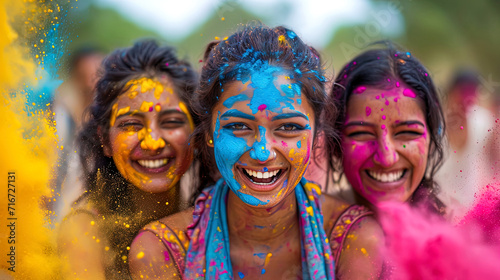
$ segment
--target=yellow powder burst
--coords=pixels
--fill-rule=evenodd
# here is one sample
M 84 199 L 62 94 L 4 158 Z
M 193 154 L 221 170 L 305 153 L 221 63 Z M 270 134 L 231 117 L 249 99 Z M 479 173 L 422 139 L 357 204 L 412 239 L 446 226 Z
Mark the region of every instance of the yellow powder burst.
M 2 120 L 0 127 L 2 134 L 0 145 L 0 172 L 3 176 L 5 189 L 0 192 L 0 220 L 5 222 L 0 228 L 0 253 L 0 279 L 8 279 L 7 274 L 18 279 L 56 279 L 63 262 L 57 257 L 55 247 L 55 234 L 46 223 L 46 217 L 44 211 L 39 207 L 42 196 L 50 197 L 51 193 L 49 185 L 50 175 L 55 158 L 57 145 L 54 129 L 46 117 L 48 112 L 39 112 L 29 116 L 23 109 L 26 101 L 20 89 L 23 81 L 28 81 L 26 77 L 35 77 L 35 63 L 26 59 L 28 50 L 18 47 L 25 44 L 13 41 L 18 37 L 7 23 L 11 21 L 7 14 L 13 18 L 24 18 L 23 14 L 18 14 L 23 8 L 28 9 L 34 4 L 23 1 L 12 1 L 1 0 L 0 5 L 0 70 L 0 116 Z M 8 212 L 7 175 L 11 171 L 14 177 L 10 187 L 16 191 L 9 198 L 15 198 L 15 204 L 10 205 L 14 211 Z M 7 262 L 7 253 L 11 252 L 13 246 L 15 253 L 15 272 L 8 271 L 12 264 Z M 11 234 L 11 228 L 7 227 L 6 221 L 14 223 L 15 237 L 15 243 L 7 243 L 8 238 Z M 9 92 L 16 92 L 16 98 L 10 98 Z M 8 12 L 5 7 L 10 7 Z M 11 220 L 7 218 L 18 218 Z

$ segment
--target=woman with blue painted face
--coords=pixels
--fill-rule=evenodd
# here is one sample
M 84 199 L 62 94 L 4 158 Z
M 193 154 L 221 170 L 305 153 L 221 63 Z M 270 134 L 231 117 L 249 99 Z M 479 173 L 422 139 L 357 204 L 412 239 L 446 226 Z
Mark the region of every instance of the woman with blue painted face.
M 204 159 L 201 177 L 205 187 L 197 191 L 194 208 L 163 219 L 144 228 L 132 244 L 129 256 L 131 273 L 138 278 L 226 279 L 334 279 L 334 267 L 329 241 L 325 232 L 330 232 L 332 228 L 324 228 L 318 185 L 304 180 L 303 175 L 309 163 L 316 134 L 321 129 L 318 121 L 326 100 L 323 71 L 319 54 L 305 43 L 292 31 L 282 27 L 246 26 L 225 40 L 208 45 L 194 107 L 201 119 L 201 125 L 196 128 L 193 136 L 197 151 Z M 325 216 L 336 217 L 349 205 L 330 197 L 321 197 L 329 207 L 322 210 Z M 220 174 L 219 180 L 213 180 L 211 174 Z

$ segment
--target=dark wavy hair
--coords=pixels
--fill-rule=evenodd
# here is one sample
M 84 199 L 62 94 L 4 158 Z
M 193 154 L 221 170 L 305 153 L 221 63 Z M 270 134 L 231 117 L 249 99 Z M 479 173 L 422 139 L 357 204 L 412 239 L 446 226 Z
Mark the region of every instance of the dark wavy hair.
M 339 73 L 332 87 L 329 99 L 330 106 L 334 106 L 338 109 L 325 111 L 325 125 L 329 125 L 338 131 L 342 131 L 346 116 L 346 112 L 349 99 L 354 89 L 361 85 L 385 88 L 387 79 L 400 80 L 413 89 L 417 96 L 422 102 L 428 129 L 430 133 L 430 145 L 426 174 L 411 199 L 411 203 L 420 203 L 426 201 L 428 206 L 433 212 L 444 213 L 444 204 L 437 198 L 438 186 L 433 179 L 435 174 L 442 164 L 444 155 L 443 144 L 445 125 L 443 112 L 436 88 L 428 72 L 416 58 L 408 52 L 399 51 L 389 42 L 384 42 L 385 48 L 367 50 L 347 63 Z M 341 146 L 327 138 L 326 140 L 330 171 L 338 169 L 341 165 L 343 154 Z
M 247 77 L 251 74 L 253 64 L 266 62 L 274 66 L 280 67 L 290 75 L 291 79 L 296 81 L 301 87 L 301 92 L 306 96 L 307 100 L 314 110 L 316 122 L 315 136 L 321 129 L 320 117 L 327 99 L 324 85 L 325 80 L 319 53 L 313 48 L 305 44 L 293 31 L 281 26 L 272 28 L 259 24 L 252 23 L 243 26 L 236 32 L 230 36 L 226 40 L 213 42 L 208 45 L 205 52 L 205 62 L 202 68 L 200 82 L 193 107 L 200 120 L 200 124 L 193 132 L 194 144 L 203 159 L 204 167 L 201 171 L 201 177 L 202 183 L 197 192 L 193 195 L 192 200 L 196 198 L 203 188 L 215 183 L 216 177 L 220 177 L 217 171 L 213 151 L 207 144 L 210 138 L 209 132 L 212 131 L 212 119 L 213 109 L 216 105 L 226 83 Z
M 136 43 L 130 48 L 120 49 L 115 51 L 105 58 L 101 66 L 101 75 L 96 85 L 94 101 L 87 110 L 86 121 L 77 139 L 78 152 L 82 164 L 86 193 L 79 200 L 86 198 L 94 202 L 100 215 L 113 215 L 127 218 L 136 212 L 131 202 L 131 188 L 135 187 L 123 177 L 116 167 L 112 158 L 104 156 L 103 145 L 109 145 L 109 131 L 112 106 L 120 95 L 128 90 L 127 84 L 130 80 L 144 77 L 151 78 L 162 75 L 168 76 L 179 97 L 187 106 L 196 125 L 199 121 L 190 106 L 197 82 L 197 75 L 190 64 L 177 58 L 174 48 L 166 46 L 160 47 L 154 40 L 144 40 Z M 137 230 L 144 225 L 131 225 L 128 232 L 109 229 L 107 233 L 112 245 L 122 249 L 130 243 Z M 123 261 L 117 257 L 115 264 L 123 265 Z

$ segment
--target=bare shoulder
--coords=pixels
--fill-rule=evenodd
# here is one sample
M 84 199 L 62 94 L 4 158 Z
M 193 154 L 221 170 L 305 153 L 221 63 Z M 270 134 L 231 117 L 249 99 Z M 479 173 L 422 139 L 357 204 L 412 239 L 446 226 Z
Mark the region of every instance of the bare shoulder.
M 337 275 L 338 279 L 379 279 L 382 273 L 384 262 L 381 250 L 385 243 L 385 239 L 383 231 L 377 220 L 372 216 L 365 216 L 357 221 L 350 228 L 345 242 L 342 249 L 337 269 Z
M 159 220 L 159 222 L 166 225 L 175 231 L 185 231 L 189 225 L 193 222 L 193 207 L 192 207 L 185 210 L 169 216 L 163 218 Z
M 324 222 L 324 228 L 327 235 L 332 230 L 335 223 L 339 217 L 350 205 L 346 202 L 341 199 L 327 194 L 323 194 L 321 198 L 322 200 L 322 210 Z
M 133 240 L 129 253 L 129 268 L 133 279 L 142 279 L 146 278 L 153 279 L 181 279 L 181 270 L 184 268 L 179 268 L 175 261 L 176 256 L 170 251 L 164 243 L 164 239 L 173 240 L 176 242 L 180 242 L 184 241 L 185 231 L 192 221 L 192 208 L 163 218 L 159 220 L 146 225 Z M 177 243 L 176 245 L 180 252 L 186 248 L 188 244 L 183 244 Z M 171 230 L 177 235 L 173 239 L 169 237 L 171 233 L 166 233 L 167 229 Z

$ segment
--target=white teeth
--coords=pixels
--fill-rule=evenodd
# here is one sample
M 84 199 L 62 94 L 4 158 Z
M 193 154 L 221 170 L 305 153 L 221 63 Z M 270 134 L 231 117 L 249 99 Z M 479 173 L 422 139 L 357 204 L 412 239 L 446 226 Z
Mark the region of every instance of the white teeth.
M 372 171 L 368 171 L 369 175 L 376 180 L 384 183 L 397 181 L 398 180 L 403 176 L 404 171 L 402 170 L 398 171 L 389 173 L 381 173 Z
M 253 177 L 261 179 L 261 178 L 264 179 L 270 178 L 275 176 L 278 174 L 279 170 L 276 170 L 267 172 L 263 172 L 255 171 L 248 169 L 244 169 L 248 175 L 252 176 Z
M 142 166 L 148 168 L 158 168 L 163 166 L 167 164 L 168 163 L 168 159 L 164 158 L 166 159 L 150 160 L 138 160 L 138 163 Z

